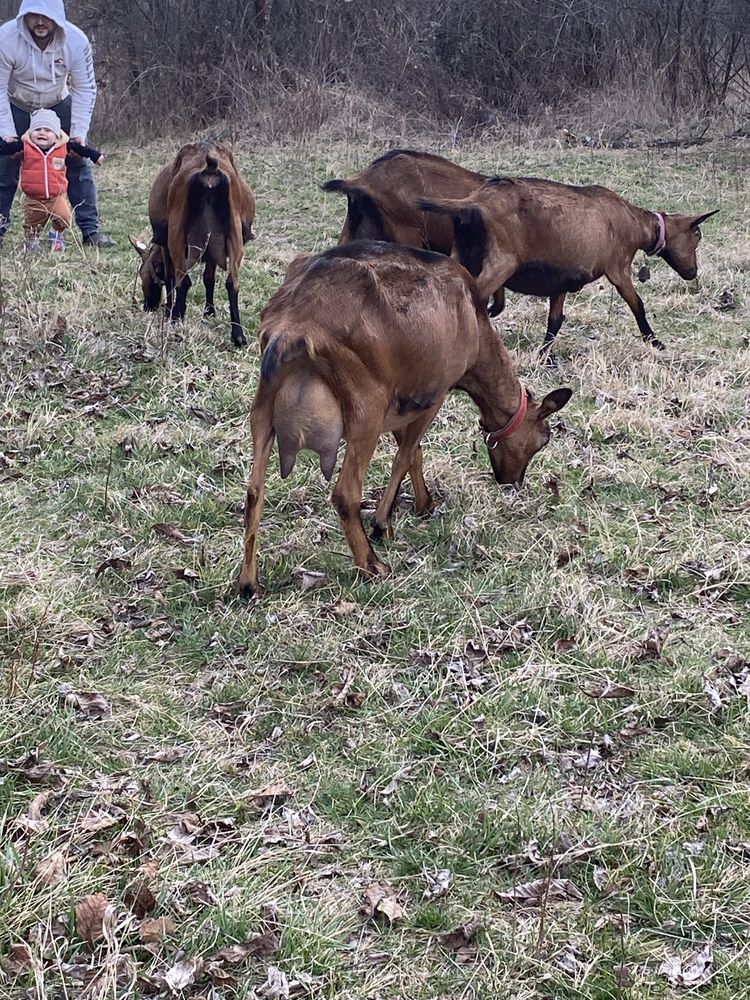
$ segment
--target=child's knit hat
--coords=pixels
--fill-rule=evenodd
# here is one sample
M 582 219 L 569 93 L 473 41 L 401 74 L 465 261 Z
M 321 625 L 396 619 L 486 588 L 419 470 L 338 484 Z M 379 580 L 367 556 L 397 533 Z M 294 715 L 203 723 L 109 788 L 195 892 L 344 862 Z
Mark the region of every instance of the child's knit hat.
M 62 133 L 62 128 L 60 120 L 58 116 L 53 110 L 41 109 L 33 112 L 31 116 L 29 129 L 32 130 L 38 128 L 45 127 L 49 129 L 59 138 Z

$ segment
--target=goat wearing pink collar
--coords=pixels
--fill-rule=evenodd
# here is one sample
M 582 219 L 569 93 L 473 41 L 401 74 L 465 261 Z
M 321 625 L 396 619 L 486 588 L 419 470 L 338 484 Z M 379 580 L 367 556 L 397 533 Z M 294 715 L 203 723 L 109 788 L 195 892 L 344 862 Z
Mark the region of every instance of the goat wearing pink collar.
M 503 287 L 522 294 L 550 297 L 549 317 L 542 349 L 550 361 L 552 344 L 564 320 L 563 307 L 566 295 L 605 275 L 633 312 L 643 339 L 657 349 L 663 349 L 646 318 L 644 306 L 631 278 L 632 261 L 638 249 L 661 257 L 686 281 L 697 275 L 696 248 L 701 237 L 700 224 L 716 212 L 692 215 L 654 213 L 633 205 L 609 189 L 599 186 L 575 187 L 537 178 L 491 178 L 466 198 L 456 199 L 419 199 L 418 209 L 451 217 L 454 229 L 453 254 L 475 278 L 481 297 L 495 296 L 494 314 L 504 307 Z

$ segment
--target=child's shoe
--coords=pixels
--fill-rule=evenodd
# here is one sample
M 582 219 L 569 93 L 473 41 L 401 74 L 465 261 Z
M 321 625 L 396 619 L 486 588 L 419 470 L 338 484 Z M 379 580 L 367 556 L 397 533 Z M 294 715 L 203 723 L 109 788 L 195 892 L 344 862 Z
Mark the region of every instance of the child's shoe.
M 40 248 L 40 244 L 38 238 L 26 238 L 24 241 L 24 252 L 30 254 L 39 252 Z
M 54 230 L 50 230 L 48 235 L 49 239 L 50 250 L 61 252 L 65 250 L 65 243 L 63 235 Z

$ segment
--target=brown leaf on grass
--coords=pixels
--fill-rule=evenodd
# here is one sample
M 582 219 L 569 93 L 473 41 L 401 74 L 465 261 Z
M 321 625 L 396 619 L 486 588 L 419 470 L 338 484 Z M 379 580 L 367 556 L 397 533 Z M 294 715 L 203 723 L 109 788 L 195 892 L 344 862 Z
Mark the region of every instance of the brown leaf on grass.
M 157 901 L 155 896 L 145 880 L 142 880 L 128 887 L 123 894 L 123 901 L 125 905 L 134 915 L 140 919 L 145 917 L 156 909 Z
M 122 569 L 128 569 L 132 567 L 132 561 L 124 557 L 110 557 L 102 562 L 96 569 L 94 574 L 95 578 L 99 578 L 109 569 L 119 570 Z
M 141 760 L 145 763 L 166 763 L 168 764 L 178 762 L 184 758 L 186 751 L 176 748 L 154 751 L 153 753 L 141 755 Z
M 577 637 L 569 637 L 567 638 L 561 638 L 556 641 L 554 647 L 556 653 L 559 654 L 569 652 L 577 646 Z
M 452 872 L 448 869 L 438 871 L 433 877 L 431 877 L 427 888 L 423 894 L 423 898 L 433 900 L 440 898 L 446 895 L 450 888 L 452 880 Z
M 669 627 L 663 626 L 651 630 L 641 644 L 641 651 L 643 656 L 649 658 L 661 658 L 664 645 L 669 633 Z
M 164 537 L 179 544 L 187 546 L 199 544 L 203 541 L 203 537 L 199 535 L 193 536 L 188 535 L 181 529 L 175 525 L 170 523 L 154 523 L 153 530 Z
M 635 696 L 635 689 L 611 681 L 607 678 L 602 678 L 591 682 L 582 688 L 583 693 L 592 698 L 611 699 L 618 699 L 631 698 Z
M 212 963 L 219 963 L 223 962 L 232 965 L 240 964 L 250 957 L 259 958 L 269 958 L 279 950 L 280 940 L 275 930 L 268 930 L 263 933 L 255 935 L 246 942 L 224 946 L 209 958 Z
M 391 925 L 404 916 L 404 911 L 396 896 L 394 889 L 388 882 L 382 881 L 372 883 L 366 888 L 364 911 L 367 916 L 373 918 L 380 916 L 386 917 Z
M 123 809 L 113 806 L 113 813 L 102 810 L 92 810 L 80 819 L 76 825 L 76 832 L 90 833 L 99 832 L 113 827 L 124 821 L 127 815 Z
M 359 708 L 363 705 L 366 699 L 364 692 L 358 691 L 353 691 L 352 687 L 355 676 L 355 670 L 348 670 L 343 676 L 341 682 L 333 686 L 331 690 L 334 700 L 334 704 L 338 706 L 344 705 L 348 707 Z
M 202 407 L 198 406 L 192 406 L 190 409 L 190 413 L 197 417 L 200 420 L 210 425 L 214 425 L 218 422 L 219 418 Z
M 659 968 L 659 972 L 666 976 L 671 986 L 692 989 L 708 984 L 714 973 L 712 949 L 708 943 L 700 952 L 685 960 L 678 956 L 671 956 L 666 959 Z
M 358 609 L 358 605 L 352 601 L 339 600 L 332 605 L 327 609 L 334 617 L 339 618 L 355 613 Z
M 22 941 L 11 944 L 8 950 L 7 956 L 0 957 L 0 967 L 9 975 L 17 975 L 26 971 L 32 964 L 32 951 L 28 943 Z
M 94 720 L 100 720 L 111 716 L 111 709 L 107 701 L 101 694 L 94 692 L 76 692 L 69 683 L 63 683 L 58 687 L 58 692 L 63 702 L 67 707 L 71 707 L 87 718 Z
M 475 917 L 467 924 L 452 931 L 437 937 L 437 943 L 443 948 L 448 951 L 454 952 L 458 962 L 470 962 L 476 959 L 478 952 L 478 947 L 474 940 L 477 933 L 484 926 L 481 918 Z
M 581 550 L 579 546 L 575 544 L 569 546 L 558 551 L 556 562 L 557 567 L 562 567 L 568 564 L 575 558 L 581 554 Z
M 189 584 L 194 583 L 200 579 L 200 574 L 195 570 L 188 567 L 182 568 L 172 568 L 172 575 L 178 580 Z
M 522 906 L 538 906 L 544 902 L 573 901 L 580 901 L 583 897 L 572 881 L 568 879 L 538 879 L 530 882 L 514 886 L 509 890 L 497 893 L 497 896 L 500 900 Z
M 92 944 L 104 937 L 104 924 L 111 911 L 109 901 L 102 892 L 85 896 L 76 906 L 76 930 L 79 937 L 88 943 Z
M 139 937 L 142 943 L 147 944 L 158 943 L 162 941 L 164 937 L 170 936 L 174 934 L 176 930 L 175 924 L 171 917 L 165 916 L 155 918 L 143 919 L 139 926 Z
M 306 570 L 302 567 L 299 567 L 294 571 L 294 575 L 299 577 L 300 583 L 300 588 L 303 593 L 312 590 L 320 589 L 326 585 L 329 580 L 324 572 Z
M 65 852 L 57 850 L 50 853 L 38 863 L 35 869 L 35 874 L 46 886 L 52 886 L 60 882 L 63 878 L 65 874 L 68 858 Z
M 202 970 L 204 961 L 200 958 L 183 959 L 171 967 L 164 975 L 164 982 L 171 991 L 173 993 L 181 992 L 194 983 L 196 978 Z
M 266 811 L 278 807 L 288 800 L 294 794 L 285 781 L 281 780 L 269 784 L 258 790 L 249 794 L 249 798 L 257 808 Z
M 42 812 L 48 801 L 51 797 L 53 793 L 50 791 L 45 791 L 35 796 L 28 808 L 28 818 L 33 823 L 40 823 L 42 820 Z

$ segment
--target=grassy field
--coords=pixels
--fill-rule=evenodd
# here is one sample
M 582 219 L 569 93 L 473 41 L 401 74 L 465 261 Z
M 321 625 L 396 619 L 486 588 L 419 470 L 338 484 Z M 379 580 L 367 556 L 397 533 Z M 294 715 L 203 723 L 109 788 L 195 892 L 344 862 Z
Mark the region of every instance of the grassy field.
M 379 584 L 360 583 L 313 456 L 304 456 L 285 484 L 271 467 L 259 554 L 267 596 L 248 610 L 232 594 L 242 543 L 241 512 L 250 460 L 248 415 L 257 377 L 258 349 L 232 350 L 224 292 L 216 320 L 202 321 L 198 281 L 185 325 L 174 329 L 139 310 L 130 233 L 145 232 L 149 183 L 171 148 L 114 154 L 98 174 L 103 212 L 118 249 L 22 259 L 18 222 L 1 255 L 0 594 L 3 609 L 0 750 L 0 997 L 317 997 L 341 1000 L 643 1000 L 699 993 L 710 1000 L 750 997 L 750 227 L 747 214 L 749 146 L 655 152 L 564 149 L 548 144 L 440 149 L 471 168 L 604 183 L 645 207 L 670 211 L 722 210 L 704 226 L 699 281 L 688 286 L 660 261 L 642 291 L 663 355 L 643 345 L 628 309 L 603 281 L 569 300 L 554 373 L 536 364 L 547 305 L 513 295 L 497 323 L 534 393 L 569 383 L 576 392 L 520 493 L 495 486 L 469 400 L 452 397 L 425 439 L 426 478 L 442 500 L 430 520 L 411 516 L 408 486 L 384 555 L 394 574 Z M 257 235 L 242 266 L 241 306 L 249 331 L 296 251 L 324 249 L 336 239 L 346 204 L 316 186 L 365 165 L 383 146 L 301 146 L 238 151 L 258 199 Z M 366 506 L 374 508 L 394 451 L 384 440 L 366 481 Z

